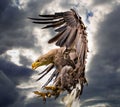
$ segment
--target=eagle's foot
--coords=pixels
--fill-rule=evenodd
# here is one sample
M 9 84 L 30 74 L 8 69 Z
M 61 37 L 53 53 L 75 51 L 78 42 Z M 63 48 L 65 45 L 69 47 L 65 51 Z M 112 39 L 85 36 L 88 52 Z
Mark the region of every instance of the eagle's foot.
M 51 90 L 53 94 L 54 93 L 57 93 L 62 91 L 62 88 L 55 86 L 45 86 L 46 91 L 47 90 Z
M 46 98 L 53 96 L 56 98 L 59 96 L 62 91 L 62 89 L 54 86 L 46 86 L 45 88 L 46 90 L 50 90 L 51 91 L 44 92 L 34 91 L 34 94 L 38 95 L 38 96 L 43 98 L 43 101 L 46 101 Z
M 47 90 L 51 90 L 51 94 L 53 97 L 54 95 L 56 99 L 57 98 L 63 90 L 61 88 L 53 86 L 46 86 L 45 89 Z
M 46 102 L 46 98 L 53 96 L 56 98 L 60 95 L 61 90 L 55 90 L 57 91 L 45 92 L 34 91 L 34 94 L 39 95 L 37 96 L 42 97 L 44 102 Z
M 57 88 L 54 86 L 45 86 L 46 91 L 47 90 L 50 90 L 55 91 Z
M 46 101 L 47 95 L 46 93 L 37 91 L 34 91 L 34 94 L 38 95 L 38 96 L 43 98 L 43 101 Z

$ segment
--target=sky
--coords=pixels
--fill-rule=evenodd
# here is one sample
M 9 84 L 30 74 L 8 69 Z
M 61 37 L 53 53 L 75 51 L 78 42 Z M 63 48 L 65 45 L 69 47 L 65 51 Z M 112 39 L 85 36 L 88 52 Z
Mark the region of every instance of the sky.
M 83 21 L 87 27 L 88 38 L 89 50 L 87 61 L 86 70 L 86 77 L 88 81 L 88 86 L 85 86 L 80 102 L 82 107 L 120 107 L 120 29 L 119 31 L 120 25 L 120 0 L 68 0 L 63 0 L 65 1 L 59 0 L 0 0 L 0 107 L 51 107 L 49 106 L 58 107 L 64 107 L 60 100 L 60 98 L 56 100 L 53 98 L 47 100 L 46 104 L 43 104 L 42 99 L 37 97 L 33 93 L 34 90 L 40 90 L 40 87 L 44 82 L 47 76 L 39 82 L 35 82 L 38 77 L 38 74 L 44 67 L 39 68 L 35 71 L 31 70 L 31 63 L 36 59 L 42 54 L 43 54 L 49 50 L 55 48 L 54 44 L 48 45 L 47 42 L 50 37 L 56 34 L 51 30 L 45 30 L 39 29 L 43 26 L 34 24 L 26 17 L 38 17 L 38 14 L 45 14 L 63 11 L 69 10 L 71 8 L 75 8 L 78 12 L 81 17 L 82 17 Z

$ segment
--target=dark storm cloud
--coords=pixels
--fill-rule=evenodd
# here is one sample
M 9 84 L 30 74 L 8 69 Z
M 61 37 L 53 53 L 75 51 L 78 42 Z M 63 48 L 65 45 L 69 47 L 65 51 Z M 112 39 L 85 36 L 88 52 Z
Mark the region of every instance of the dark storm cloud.
M 120 6 L 113 8 L 113 11 L 106 16 L 104 21 L 101 23 L 99 25 L 98 33 L 97 33 L 95 38 L 94 39 L 96 42 L 97 52 L 95 56 L 93 58 L 90 65 L 90 70 L 87 75 L 88 75 L 89 79 L 89 83 L 88 87 L 85 88 L 84 95 L 85 99 L 87 98 L 89 99 L 94 97 L 98 97 L 102 98 L 102 100 L 98 100 L 98 102 L 93 101 L 91 105 L 96 103 L 97 104 L 101 102 L 102 103 L 106 103 L 110 104 L 110 107 L 119 107 L 120 103 L 120 84 L 119 80 L 120 76 L 120 72 L 118 72 L 118 69 L 120 69 L 120 65 L 119 67 L 120 61 L 120 57 L 119 59 L 120 51 L 119 47 L 120 45 L 120 33 L 119 29 L 120 23 L 119 18 L 120 20 L 120 14 L 119 9 L 120 11 Z M 89 104 L 90 106 L 90 103 Z
M 45 4 L 50 2 L 52 0 L 46 1 L 48 0 L 42 0 L 40 1 L 36 0 L 32 1 L 29 1 L 27 6 L 24 11 L 24 9 L 20 9 L 16 6 L 13 6 L 11 0 L 1 0 L 0 3 L 0 33 L 0 54 L 1 54 L 5 52 L 10 49 L 15 48 L 31 48 L 35 47 L 34 45 L 37 40 L 35 38 L 33 34 L 32 36 L 32 30 L 34 25 L 33 25 L 31 21 L 26 18 L 30 16 L 34 17 L 40 13 L 40 11 Z
M 32 99 L 24 106 L 27 107 L 40 107 L 38 106 L 43 107 L 63 107 L 63 105 L 58 103 L 57 100 L 56 100 L 53 98 L 49 99 L 51 100 L 46 100 L 48 101 L 44 104 L 42 100 L 43 99 L 35 98 L 33 99 Z
M 2 13 L 8 6 L 11 2 L 10 0 L 1 0 L 0 3 L 0 16 Z
M 1 31 L 0 38 L 1 36 L 0 43 L 0 54 L 1 54 L 10 49 L 19 47 L 20 49 L 20 47 L 29 48 L 34 46 L 34 44 L 35 40 L 33 34 L 32 36 L 32 31 L 30 29 L 32 28 L 27 29 L 29 28 L 24 24 L 26 24 L 26 20 L 27 16 L 26 16 L 24 11 L 20 10 L 16 7 L 11 6 L 10 3 L 9 4 L 4 10 L 0 16 L 1 17 L 0 22 L 0 33 Z
M 86 103 L 85 102 L 82 106 L 84 107 L 90 105 L 101 103 L 108 103 L 113 107 L 119 107 L 120 103 L 119 104 L 120 87 L 119 83 L 120 73 L 118 69 L 120 69 L 119 65 L 120 63 L 119 54 L 120 56 L 120 49 L 119 51 L 120 42 L 119 44 L 120 39 L 119 35 L 120 35 L 119 29 L 120 21 L 119 22 L 120 16 L 120 7 L 116 7 L 113 12 L 112 12 L 106 16 L 104 21 L 98 25 L 99 27 L 98 32 L 95 39 L 94 37 L 95 42 L 96 40 L 97 51 L 98 51 L 91 61 L 90 70 L 87 74 L 89 81 L 88 80 L 89 85 L 84 87 L 84 91 L 82 96 L 81 97 L 81 101 L 83 101 L 87 99 L 90 99 L 94 97 L 100 97 L 101 99 Z M 0 54 L 1 54 L 12 48 L 36 48 L 34 45 L 36 41 L 35 37 L 32 34 L 32 30 L 34 26 L 38 26 L 40 25 L 32 24 L 30 20 L 27 19 L 28 15 L 30 17 L 37 17 L 44 5 L 51 2 L 53 0 L 29 0 L 29 1 L 25 10 L 11 5 L 11 0 L 0 0 Z M 57 104 L 56 100 L 52 99 L 48 100 L 47 104 L 43 104 L 42 99 L 36 98 L 26 101 L 25 99 L 27 94 L 26 93 L 25 89 L 17 89 L 16 86 L 22 82 L 28 82 L 29 79 L 33 72 L 33 71 L 29 69 L 24 67 L 18 66 L 10 62 L 10 58 L 7 56 L 5 56 L 6 60 L 1 58 L 0 61 L 0 71 L 1 69 L 0 76 L 0 107 L 40 107 L 38 106 L 45 107 L 43 106 L 48 107 L 52 106 L 57 107 L 62 107 L 62 105 Z M 72 8 L 72 4 L 70 4 L 66 0 L 62 2 L 61 1 L 60 6 L 66 9 Z M 95 1 L 94 1 L 93 5 L 97 5 L 102 4 L 109 3 L 113 0 L 97 0 Z M 26 58 L 24 56 L 20 55 L 20 63 L 25 65 L 30 63 L 30 61 Z M 20 94 L 25 91 L 24 95 Z M 43 12 L 46 12 L 45 8 Z
M 14 89 L 16 89 L 15 86 L 11 80 L 0 70 L 0 107 L 8 107 L 8 105 L 9 105 L 15 102 L 15 101 L 18 96 L 18 94 L 16 90 Z
M 16 6 L 13 6 L 12 4 L 12 0 L 1 0 L 0 3 L 0 48 L 0 54 L 2 54 L 6 52 L 8 50 L 15 48 L 33 48 L 37 49 L 34 45 L 36 41 L 35 37 L 34 36 L 36 35 L 32 35 L 32 31 L 34 26 L 38 26 L 33 24 L 32 24 L 30 20 L 27 19 L 27 17 L 34 17 L 38 16 L 38 15 L 43 7 L 45 5 L 51 1 L 53 0 L 40 0 L 29 1 L 26 8 L 24 9 L 20 9 Z M 25 100 L 27 95 L 27 91 L 29 91 L 32 89 L 19 89 L 15 87 L 20 84 L 26 82 L 26 84 L 29 80 L 33 72 L 32 70 L 25 67 L 19 66 L 18 66 L 10 61 L 10 56 L 6 55 L 4 55 L 4 56 L 0 58 L 0 107 L 26 107 L 31 106 L 29 107 L 40 106 L 40 105 L 44 106 L 44 105 L 41 98 L 41 100 L 37 98 L 36 99 L 32 99 L 31 101 L 27 103 Z M 30 64 L 30 61 L 25 57 L 21 55 L 20 56 L 20 63 L 25 65 Z M 56 101 L 49 101 L 51 102 L 46 105 L 49 106 L 54 104 L 57 107 Z M 24 95 L 22 94 L 20 93 L 24 93 Z M 41 48 L 39 47 L 38 47 L 37 48 Z
M 20 59 L 19 63 L 22 64 L 24 65 L 22 66 L 30 66 L 32 63 L 32 61 L 24 56 L 22 55 L 20 55 Z
M 54 107 L 62 107 L 61 105 L 56 102 L 56 100 L 52 99 L 48 99 L 46 104 L 45 105 L 40 97 L 40 100 L 37 96 L 33 98 L 28 100 L 28 101 L 25 100 L 27 95 L 27 93 L 28 91 L 32 93 L 33 89 L 31 88 L 20 89 L 15 87 L 21 83 L 25 83 L 25 82 L 27 83 L 29 79 L 30 76 L 32 75 L 33 71 L 27 68 L 20 66 L 18 66 L 14 64 L 11 62 L 9 62 L 4 59 L 0 59 L 0 97 L 1 95 L 0 100 L 0 107 L 32 107 L 37 106 L 35 107 L 44 106 L 49 107 L 54 105 Z M 23 93 L 25 94 L 20 94 Z
M 7 61 L 4 59 L 0 58 L 0 70 L 3 71 L 6 76 L 12 80 L 10 81 L 12 81 L 16 84 L 20 84 L 18 83 L 25 81 L 23 82 L 27 81 L 32 74 L 34 72 L 32 70 L 21 66 L 18 66 L 13 63 L 9 61 Z
M 24 105 L 26 96 L 24 93 L 24 95 L 20 95 L 22 94 L 20 93 L 25 91 L 17 88 L 16 87 L 16 86 L 24 82 L 26 82 L 27 83 L 29 79 L 33 72 L 32 70 L 21 66 L 18 66 L 13 63 L 9 61 L 7 61 L 4 59 L 0 58 L 0 107 L 22 107 L 20 106 L 25 107 L 21 105 Z M 15 105 L 17 101 L 18 102 L 19 100 L 19 105 Z

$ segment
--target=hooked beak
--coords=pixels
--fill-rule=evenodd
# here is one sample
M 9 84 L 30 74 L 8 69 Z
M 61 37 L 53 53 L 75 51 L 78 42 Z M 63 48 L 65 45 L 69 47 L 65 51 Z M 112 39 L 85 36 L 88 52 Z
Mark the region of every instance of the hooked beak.
M 40 62 L 36 62 L 32 63 L 32 69 L 34 70 L 40 66 Z

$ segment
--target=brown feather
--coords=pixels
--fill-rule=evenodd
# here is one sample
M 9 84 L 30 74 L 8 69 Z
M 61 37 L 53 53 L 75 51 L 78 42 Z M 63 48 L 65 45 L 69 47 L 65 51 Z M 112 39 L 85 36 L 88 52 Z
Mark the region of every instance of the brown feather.
M 59 27 L 55 29 L 56 32 L 60 32 L 64 30 L 66 30 L 67 27 L 66 24 L 64 25 Z
M 48 73 L 51 71 L 52 68 L 53 70 L 54 64 L 50 64 L 44 71 L 45 73 L 36 80 L 37 81 L 41 79 Z
M 68 37 L 70 33 L 71 30 L 69 26 L 66 30 L 61 36 L 56 43 L 57 46 L 63 46 L 63 45 Z
M 77 29 L 75 28 L 73 28 L 65 44 L 66 44 L 66 47 L 70 47 L 70 46 L 74 41 L 76 37 Z
M 58 33 L 58 34 L 48 41 L 48 43 L 52 43 L 59 39 L 61 35 L 66 31 L 64 29 L 63 31 Z
M 55 76 L 57 76 L 58 71 L 57 73 L 56 69 L 51 75 L 47 81 L 42 87 L 43 88 L 46 86 L 52 81 Z
M 61 21 L 60 21 L 56 23 L 51 24 L 44 27 L 42 29 L 53 27 L 58 27 L 65 23 L 65 21 L 63 20 Z
M 49 17 L 53 17 L 54 19 L 55 15 L 53 14 L 54 15 L 50 14 L 52 15 L 38 15 L 41 17 L 47 17 L 45 18 Z
M 54 20 L 54 18 L 46 18 L 48 19 L 44 18 L 34 18 L 28 17 L 28 19 L 35 20 L 41 20 L 39 21 L 44 20 L 42 21 L 47 20 Z
M 33 21 L 33 23 L 42 24 L 56 24 L 64 21 L 64 19 L 60 19 L 62 20 L 52 21 L 38 21 L 40 22 Z

